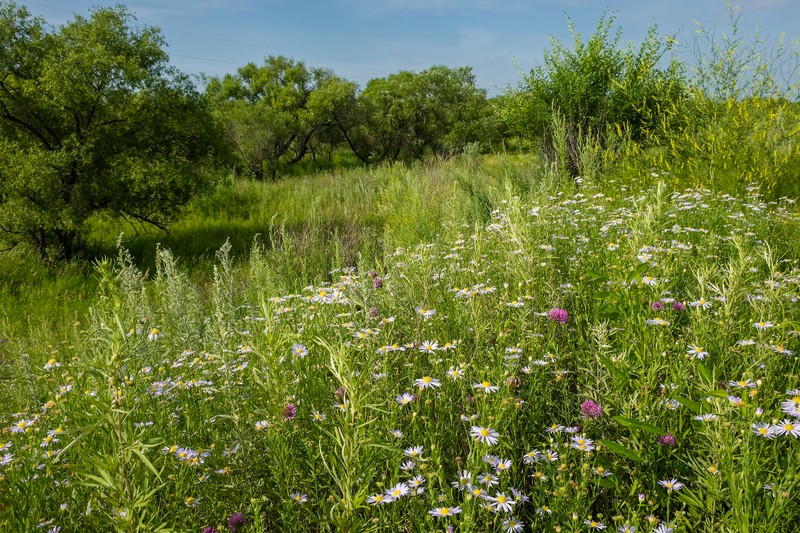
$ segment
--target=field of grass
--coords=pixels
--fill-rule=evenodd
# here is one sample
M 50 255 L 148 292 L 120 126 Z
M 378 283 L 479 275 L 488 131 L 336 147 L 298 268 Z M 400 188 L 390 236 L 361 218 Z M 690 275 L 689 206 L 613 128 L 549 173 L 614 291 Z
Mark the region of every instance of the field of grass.
M 123 238 L 120 250 L 98 237 L 96 269 L 65 265 L 55 274 L 15 256 L 6 260 L 0 378 L 0 524 L 8 531 L 602 531 L 795 531 L 800 520 L 800 368 L 797 357 L 800 329 L 800 214 L 792 200 L 764 201 L 755 188 L 740 198 L 701 190 L 668 190 L 657 171 L 638 178 L 558 181 L 532 158 L 497 156 L 409 168 L 391 167 L 270 184 L 238 183 L 196 203 L 171 234 Z M 96 235 L 113 232 L 98 220 Z

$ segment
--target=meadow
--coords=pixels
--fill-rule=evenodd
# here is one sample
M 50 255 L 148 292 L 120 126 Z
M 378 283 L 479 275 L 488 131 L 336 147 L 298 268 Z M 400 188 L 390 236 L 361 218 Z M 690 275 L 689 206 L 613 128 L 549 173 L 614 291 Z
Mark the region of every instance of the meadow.
M 21 254 L 7 270 L 3 297 L 0 433 L 0 524 L 8 531 L 550 531 L 565 532 L 796 531 L 800 515 L 800 379 L 798 375 L 800 214 L 790 198 L 768 199 L 756 185 L 736 195 L 670 186 L 670 175 L 657 168 L 645 172 L 566 179 L 533 156 L 464 156 L 436 164 L 377 167 L 272 184 L 241 181 L 197 201 L 170 234 L 123 236 L 118 245 L 100 236 L 125 229 L 109 221 L 95 220 L 97 260 L 93 270 L 73 263 L 49 272 Z

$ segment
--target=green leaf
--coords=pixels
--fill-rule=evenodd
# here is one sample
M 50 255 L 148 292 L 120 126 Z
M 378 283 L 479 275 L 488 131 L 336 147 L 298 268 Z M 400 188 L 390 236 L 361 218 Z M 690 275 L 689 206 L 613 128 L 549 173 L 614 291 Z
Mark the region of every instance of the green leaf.
M 631 460 L 637 462 L 641 461 L 641 459 L 637 454 L 621 445 L 613 441 L 601 439 L 596 441 L 598 443 L 613 453 L 626 457 Z
M 666 432 L 654 425 L 641 421 L 629 418 L 618 416 L 614 416 L 613 419 L 619 423 L 627 427 L 634 429 L 640 429 L 659 436 L 667 434 Z
M 676 397 L 675 400 L 679 403 L 685 407 L 698 414 L 702 412 L 702 404 L 699 402 L 691 400 L 686 398 L 680 397 Z
M 617 381 L 623 384 L 627 384 L 629 380 L 629 377 L 628 373 L 618 367 L 609 359 L 601 355 L 600 354 L 599 358 L 601 362 L 609 371 L 614 377 Z
M 703 363 L 698 361 L 696 365 L 701 377 L 703 378 L 705 382 L 710 383 L 713 381 L 713 378 L 710 371 L 708 369 Z
M 137 455 L 144 465 L 156 476 L 159 481 L 161 481 L 160 473 L 156 470 L 154 466 L 151 462 L 135 444 L 134 446 L 129 447 L 130 451 Z

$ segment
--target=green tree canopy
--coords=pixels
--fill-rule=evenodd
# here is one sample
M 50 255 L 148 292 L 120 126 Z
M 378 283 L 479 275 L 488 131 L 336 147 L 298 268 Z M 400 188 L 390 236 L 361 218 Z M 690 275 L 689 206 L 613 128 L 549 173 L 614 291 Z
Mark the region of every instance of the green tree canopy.
M 259 180 L 267 176 L 274 179 L 281 167 L 288 167 L 300 161 L 313 148 L 315 140 L 329 135 L 331 130 L 346 127 L 348 120 L 348 108 L 354 106 L 356 87 L 354 83 L 340 79 L 327 69 L 309 68 L 302 62 L 279 56 L 268 56 L 261 66 L 250 63 L 239 69 L 235 75 L 228 74 L 221 78 L 212 78 L 207 85 L 206 94 L 213 103 L 216 117 L 223 125 L 237 152 L 241 165 Z
M 372 79 L 359 96 L 359 102 L 368 118 L 364 133 L 374 158 L 379 159 L 423 159 L 427 154 L 450 155 L 458 152 L 467 144 L 473 142 L 489 142 L 494 138 L 496 127 L 486 97 L 486 91 L 477 87 L 471 67 L 452 68 L 444 66 L 434 66 L 418 73 L 403 70 L 386 78 Z
M 120 216 L 163 227 L 175 217 L 178 208 L 210 184 L 209 174 L 198 171 L 198 164 L 222 152 L 221 136 L 214 131 L 211 116 L 189 79 L 168 66 L 161 32 L 154 27 L 133 28 L 134 17 L 123 7 L 93 9 L 89 18 L 79 16 L 58 29 L 48 28 L 43 21 L 11 2 L 2 2 L 0 12 L 0 239 L 8 246 L 29 242 L 44 259 L 72 257 L 89 217 L 97 213 Z
M 577 146 L 581 136 L 590 136 L 594 141 L 603 142 L 607 126 L 612 126 L 641 141 L 657 124 L 665 107 L 683 97 L 685 90 L 684 76 L 680 63 L 673 60 L 664 65 L 663 57 L 671 50 L 673 39 L 660 39 L 655 26 L 650 27 L 646 38 L 637 49 L 620 45 L 621 31 L 611 32 L 616 18 L 603 16 L 600 20 L 596 32 L 586 40 L 570 25 L 573 41 L 571 49 L 552 37 L 550 43 L 550 49 L 545 51 L 543 64 L 526 73 L 516 89 L 509 90 L 504 96 L 498 109 L 510 133 L 529 139 L 544 140 L 546 149 L 552 141 L 553 114 L 566 125 L 569 144 Z

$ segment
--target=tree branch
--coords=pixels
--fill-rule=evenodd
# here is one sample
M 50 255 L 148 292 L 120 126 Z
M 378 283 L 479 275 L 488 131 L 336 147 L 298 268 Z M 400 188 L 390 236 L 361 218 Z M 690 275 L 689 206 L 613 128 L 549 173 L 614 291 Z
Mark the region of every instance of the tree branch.
M 124 215 L 126 214 L 141 222 L 145 222 L 160 229 L 168 234 L 169 234 L 169 229 L 162 224 L 150 218 L 143 215 L 136 214 L 126 210 L 120 210 L 120 213 Z

